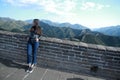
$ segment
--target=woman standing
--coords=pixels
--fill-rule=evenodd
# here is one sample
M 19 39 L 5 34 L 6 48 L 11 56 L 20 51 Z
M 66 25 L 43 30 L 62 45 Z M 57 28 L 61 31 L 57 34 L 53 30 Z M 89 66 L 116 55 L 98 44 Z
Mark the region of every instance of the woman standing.
M 33 21 L 33 25 L 30 30 L 30 35 L 28 40 L 27 49 L 27 59 L 28 67 L 27 72 L 32 73 L 33 70 L 37 62 L 36 63 L 36 58 L 37 52 L 39 45 L 39 39 L 42 33 L 41 28 L 39 25 L 39 20 L 38 19 L 34 19 Z

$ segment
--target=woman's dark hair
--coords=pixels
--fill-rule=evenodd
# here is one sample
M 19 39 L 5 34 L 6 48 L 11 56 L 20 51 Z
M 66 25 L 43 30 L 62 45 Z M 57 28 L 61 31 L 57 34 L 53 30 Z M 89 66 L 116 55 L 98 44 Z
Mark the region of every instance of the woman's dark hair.
M 41 32 L 41 27 L 39 25 L 39 19 L 34 19 L 33 22 L 34 23 L 36 24 L 32 26 L 30 30 L 30 32 L 35 31 L 37 31 L 35 32 L 39 35 L 41 35 L 42 31 Z
M 37 27 L 39 24 L 39 19 L 34 19 L 33 22 L 34 23 L 35 23 Z

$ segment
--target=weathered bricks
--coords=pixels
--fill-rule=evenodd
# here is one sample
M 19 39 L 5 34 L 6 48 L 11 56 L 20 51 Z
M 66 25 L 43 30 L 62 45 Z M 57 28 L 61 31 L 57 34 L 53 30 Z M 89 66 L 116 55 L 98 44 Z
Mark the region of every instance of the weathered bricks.
M 62 70 L 66 70 L 66 71 L 78 73 L 89 74 L 94 76 L 103 77 L 109 80 L 115 80 L 120 79 L 120 48 L 116 47 L 110 47 L 99 45 L 89 44 L 81 42 L 76 42 L 65 40 L 58 39 L 54 38 L 50 38 L 42 37 L 40 41 L 40 48 L 39 46 L 37 57 L 38 65 L 41 66 L 54 68 Z M 26 52 L 27 46 L 27 35 L 18 33 L 14 33 L 2 31 L 0 31 L 0 58 L 2 58 L 19 61 L 22 62 L 26 62 L 27 50 Z

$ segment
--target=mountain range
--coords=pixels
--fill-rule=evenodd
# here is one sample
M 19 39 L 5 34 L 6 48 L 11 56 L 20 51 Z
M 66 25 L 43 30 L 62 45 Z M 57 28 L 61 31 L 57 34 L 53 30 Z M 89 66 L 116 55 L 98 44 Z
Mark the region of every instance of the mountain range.
M 53 22 L 49 20 L 41 20 L 41 22 L 43 22 L 50 25 L 50 26 L 61 27 L 66 27 L 74 29 L 81 29 L 79 30 L 86 29 L 90 29 L 86 27 L 79 24 L 73 24 L 67 23 L 69 22 L 63 23 Z M 26 20 L 26 22 L 31 23 L 32 23 L 32 22 L 31 18 L 30 20 Z
M 40 25 L 41 27 L 43 32 L 43 36 L 52 37 L 63 39 L 66 39 L 74 41 L 80 41 L 88 43 L 97 44 L 103 45 L 110 46 L 120 47 L 120 37 L 105 35 L 101 33 L 96 30 L 97 31 L 92 31 L 88 28 L 78 24 L 62 23 L 58 23 L 47 20 L 42 20 L 40 21 Z M 29 32 L 30 27 L 31 29 L 32 23 L 31 25 L 32 20 L 23 21 L 11 19 L 10 18 L 6 18 L 0 17 L 0 30 L 4 30 L 13 32 L 24 33 L 28 34 Z
M 4 17 L 0 17 L 0 29 L 10 31 L 18 30 L 19 31 L 24 31 L 24 30 L 23 26 L 28 24 L 28 23 L 23 21 L 17 20 L 12 19 Z
M 93 30 L 104 34 L 106 35 L 117 36 L 119 36 L 120 38 L 120 25 L 118 25 L 116 26 L 104 27 L 103 28 L 95 29 Z

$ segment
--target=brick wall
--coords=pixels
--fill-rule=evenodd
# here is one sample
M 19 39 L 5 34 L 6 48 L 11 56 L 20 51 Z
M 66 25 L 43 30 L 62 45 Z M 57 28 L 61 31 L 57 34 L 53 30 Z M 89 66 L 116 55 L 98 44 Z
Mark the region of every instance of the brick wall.
M 40 45 L 37 56 L 38 65 L 40 66 L 52 68 L 60 70 L 63 70 L 80 74 L 89 74 L 94 76 L 101 77 L 105 78 L 109 80 L 120 80 L 120 48 L 114 47 L 110 47 L 99 45 L 88 44 L 81 42 L 76 42 L 64 40 L 53 38 L 48 38 L 42 37 L 40 43 Z M 19 61 L 20 62 L 26 62 L 26 47 L 27 43 L 26 36 L 28 35 L 22 34 L 7 32 L 0 31 L 0 58 L 2 58 Z

